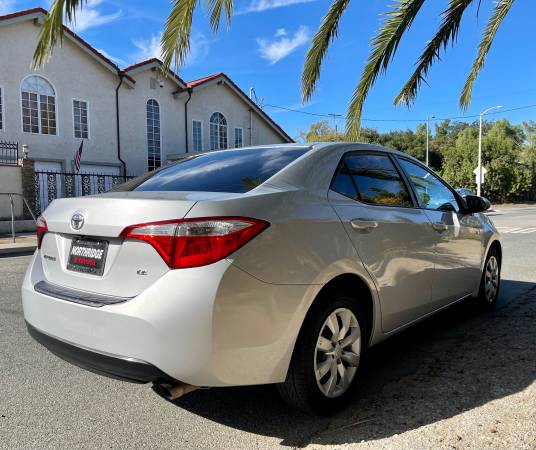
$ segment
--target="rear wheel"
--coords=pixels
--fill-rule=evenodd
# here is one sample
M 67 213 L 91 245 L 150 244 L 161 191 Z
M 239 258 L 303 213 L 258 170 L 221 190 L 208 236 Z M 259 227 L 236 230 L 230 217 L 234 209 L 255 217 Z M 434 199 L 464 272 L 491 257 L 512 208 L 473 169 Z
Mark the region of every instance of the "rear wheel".
M 500 257 L 497 249 L 491 248 L 487 256 L 482 276 L 478 299 L 480 306 L 486 309 L 492 309 L 496 304 L 499 292 L 500 284 Z
M 323 415 L 330 414 L 344 407 L 352 395 L 355 389 L 368 333 L 364 314 L 356 301 L 345 293 L 340 292 L 331 294 L 314 306 L 308 315 L 298 338 L 286 381 L 278 386 L 279 393 L 287 403 L 303 411 Z

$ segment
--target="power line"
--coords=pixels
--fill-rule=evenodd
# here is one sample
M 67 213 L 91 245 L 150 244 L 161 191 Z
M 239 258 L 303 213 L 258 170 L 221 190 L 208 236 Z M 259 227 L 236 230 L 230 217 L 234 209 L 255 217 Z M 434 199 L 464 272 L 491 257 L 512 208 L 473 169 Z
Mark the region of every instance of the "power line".
M 342 115 L 333 113 L 321 113 L 305 111 L 269 104 L 265 104 L 265 106 L 283 110 L 312 116 L 329 118 L 342 117 Z M 425 121 L 428 119 L 392 119 L 370 118 L 362 118 L 361 121 L 366 122 L 407 122 L 420 123 Z M 532 104 L 514 108 L 506 109 L 501 109 L 501 110 L 488 113 L 487 115 L 503 114 L 509 112 L 527 109 L 536 108 L 536 104 Z M 438 117 L 434 119 L 429 119 L 434 122 L 448 120 L 456 120 L 478 118 L 480 114 L 476 114 L 472 115 L 459 116 L 445 117 Z

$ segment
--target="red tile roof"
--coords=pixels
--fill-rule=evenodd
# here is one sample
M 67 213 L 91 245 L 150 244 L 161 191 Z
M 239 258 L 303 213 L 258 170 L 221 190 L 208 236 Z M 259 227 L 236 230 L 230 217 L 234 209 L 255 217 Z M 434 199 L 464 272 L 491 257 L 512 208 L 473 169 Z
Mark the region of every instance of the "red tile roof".
M 241 88 L 228 77 L 225 73 L 221 72 L 221 73 L 212 74 L 205 77 L 190 81 L 186 83 L 187 88 L 193 89 L 206 83 L 219 78 L 223 78 L 227 82 L 238 92 L 242 95 L 245 100 L 256 112 L 273 126 L 281 134 L 290 142 L 295 142 L 275 121 L 245 94 Z M 187 89 L 180 88 L 174 93 L 178 94 L 183 92 Z
M 194 80 L 187 82 L 187 86 L 191 88 L 195 87 L 211 80 L 215 79 L 219 77 L 226 76 L 224 73 L 217 73 L 215 74 L 209 75 L 205 77 Z
M 78 35 L 63 24 L 63 31 L 68 34 L 74 39 L 93 53 L 96 57 L 112 67 L 112 68 L 116 70 L 118 74 L 122 72 L 120 68 L 113 62 L 107 57 L 97 50 Z M 45 9 L 38 7 L 39 8 L 34 8 L 20 11 L 6 15 L 0 16 L 0 22 L 20 17 L 36 14 L 48 15 L 48 13 Z M 124 75 L 133 83 L 135 83 L 134 79 L 128 75 Z

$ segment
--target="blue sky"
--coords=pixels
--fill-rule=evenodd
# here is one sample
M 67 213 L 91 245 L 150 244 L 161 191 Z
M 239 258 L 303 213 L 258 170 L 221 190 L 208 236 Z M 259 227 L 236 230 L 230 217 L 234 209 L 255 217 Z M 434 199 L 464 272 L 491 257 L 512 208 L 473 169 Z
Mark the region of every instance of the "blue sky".
M 187 81 L 216 72 L 225 72 L 247 92 L 252 85 L 265 105 L 275 105 L 307 112 L 326 114 L 333 113 L 344 114 L 350 97 L 368 55 L 370 38 L 379 25 L 382 13 L 386 12 L 392 0 L 353 0 L 342 19 L 338 40 L 333 43 L 324 64 L 317 90 L 309 104 L 302 105 L 300 99 L 300 76 L 305 54 L 311 39 L 331 1 L 326 0 L 235 0 L 235 13 L 230 31 L 224 25 L 217 35 L 210 30 L 204 10 L 200 7 L 193 24 L 192 54 L 179 74 Z M 458 109 L 458 96 L 472 63 L 481 34 L 494 1 L 484 0 L 477 18 L 477 0 L 465 16 L 457 46 L 442 53 L 442 60 L 432 70 L 413 108 L 393 107 L 391 102 L 410 74 L 422 48 L 440 23 L 440 14 L 449 0 L 429 0 L 404 40 L 390 69 L 375 85 L 366 103 L 363 116 L 370 119 L 394 119 L 398 121 L 374 122 L 363 121 L 364 125 L 384 130 L 416 127 L 420 119 L 432 115 L 440 118 L 476 114 L 487 107 L 502 104 L 505 110 L 536 103 L 535 59 L 529 50 L 536 37 L 534 22 L 535 7 L 529 1 L 517 0 L 501 28 L 474 89 L 472 104 L 466 113 Z M 170 1 L 112 0 L 88 0 L 88 8 L 79 18 L 74 28 L 83 38 L 123 66 L 158 54 L 160 34 L 170 6 Z M 265 110 L 294 137 L 311 123 L 322 118 L 265 106 Z M 0 13 L 37 6 L 48 7 L 50 1 L 0 0 Z M 536 108 L 497 113 L 489 118 L 507 117 L 516 124 L 527 119 L 536 119 Z

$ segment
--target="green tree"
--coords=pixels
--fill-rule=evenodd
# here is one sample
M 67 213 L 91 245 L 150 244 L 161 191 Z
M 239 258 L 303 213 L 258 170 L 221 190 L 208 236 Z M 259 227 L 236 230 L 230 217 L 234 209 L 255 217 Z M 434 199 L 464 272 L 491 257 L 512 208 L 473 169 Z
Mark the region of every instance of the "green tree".
M 482 143 L 483 165 L 488 170 L 483 187 L 483 194 L 494 200 L 517 199 L 522 195 L 530 192 L 533 185 L 529 168 L 523 161 L 525 134 L 522 127 L 513 125 L 505 119 L 492 123 L 484 123 L 484 133 Z M 454 145 L 451 140 L 445 140 L 445 146 L 442 150 L 443 159 L 442 176 L 456 187 L 466 187 L 474 189 L 476 185 L 473 171 L 477 164 L 478 136 L 479 132 L 477 123 L 466 127 L 459 132 Z
M 386 71 L 397 51 L 400 42 L 415 20 L 426 0 L 393 0 L 380 28 L 371 41 L 372 49 L 352 97 L 347 114 L 346 128 L 349 135 L 358 136 L 363 105 L 370 90 L 379 76 Z M 467 9 L 473 4 L 481 5 L 481 0 L 449 0 L 446 10 L 442 13 L 439 27 L 418 59 L 415 70 L 393 102 L 410 106 L 416 98 L 418 91 L 433 64 L 439 60 L 441 51 L 456 43 L 462 18 Z M 302 101 L 310 100 L 319 79 L 322 63 L 333 40 L 337 37 L 340 21 L 351 0 L 332 0 L 330 5 L 312 42 L 306 58 L 302 76 Z M 172 0 L 172 5 L 162 36 L 161 45 L 164 64 L 168 69 L 173 63 L 180 68 L 189 52 L 193 14 L 201 2 L 197 0 Z M 41 66 L 51 54 L 52 50 L 62 39 L 64 31 L 62 25 L 64 17 L 70 22 L 75 21 L 77 11 L 88 6 L 86 0 L 53 0 L 49 13 L 41 29 L 39 42 L 34 55 L 34 65 Z M 461 94 L 460 104 L 464 109 L 469 105 L 474 82 L 483 65 L 497 31 L 515 0 L 499 0 L 493 3 L 491 15 L 486 26 L 473 64 Z M 231 23 L 234 0 L 205 0 L 205 4 L 212 29 L 218 31 L 223 14 L 228 28 Z
M 300 134 L 301 139 L 306 142 L 331 142 L 344 141 L 346 138 L 345 134 L 337 131 L 331 126 L 327 120 L 323 120 L 318 122 L 311 124 L 309 129 L 305 131 L 301 131 Z

